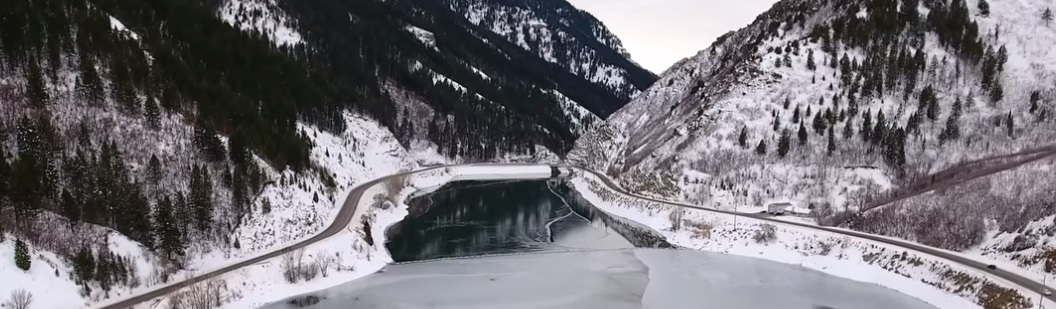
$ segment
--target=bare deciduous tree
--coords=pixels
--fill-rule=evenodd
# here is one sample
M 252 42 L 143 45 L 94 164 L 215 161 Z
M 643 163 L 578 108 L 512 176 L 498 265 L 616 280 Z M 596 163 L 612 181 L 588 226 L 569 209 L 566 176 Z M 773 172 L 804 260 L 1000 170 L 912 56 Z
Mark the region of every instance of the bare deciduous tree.
M 23 289 L 19 289 L 12 292 L 11 297 L 8 301 L 5 306 L 6 307 L 14 309 L 28 309 L 33 299 L 32 294 L 27 291 Z
M 177 292 L 178 293 L 172 293 L 169 297 L 166 308 L 171 309 L 182 309 L 185 301 L 185 293 L 181 293 Z
M 222 289 L 226 286 L 226 282 L 216 279 L 212 279 L 205 282 L 200 282 L 189 287 L 186 292 L 178 293 L 170 298 L 170 307 L 175 308 L 198 309 L 210 309 L 222 306 Z
M 320 273 L 323 277 L 327 277 L 329 269 L 331 268 L 336 261 L 335 256 L 326 251 L 322 251 L 317 253 L 314 257 L 315 264 L 316 264 Z
M 303 250 L 300 249 L 296 250 L 288 251 L 281 256 L 281 268 L 283 272 L 283 276 L 286 281 L 290 283 L 294 283 L 298 281 L 301 271 L 301 262 L 303 258 Z

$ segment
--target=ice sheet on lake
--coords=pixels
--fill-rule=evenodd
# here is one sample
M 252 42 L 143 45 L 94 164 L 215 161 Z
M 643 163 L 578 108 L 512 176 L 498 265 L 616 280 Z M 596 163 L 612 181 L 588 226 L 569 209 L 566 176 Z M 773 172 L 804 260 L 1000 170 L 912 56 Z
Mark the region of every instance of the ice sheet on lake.
M 542 253 L 397 265 L 388 267 L 383 272 L 313 294 L 323 299 L 314 308 L 641 308 L 770 308 L 807 309 L 830 308 L 883 309 L 892 308 L 915 309 L 934 309 L 932 305 L 880 286 L 839 278 L 801 267 L 752 258 L 689 250 L 620 249 L 588 252 Z M 297 308 L 287 301 L 270 304 L 266 308 Z

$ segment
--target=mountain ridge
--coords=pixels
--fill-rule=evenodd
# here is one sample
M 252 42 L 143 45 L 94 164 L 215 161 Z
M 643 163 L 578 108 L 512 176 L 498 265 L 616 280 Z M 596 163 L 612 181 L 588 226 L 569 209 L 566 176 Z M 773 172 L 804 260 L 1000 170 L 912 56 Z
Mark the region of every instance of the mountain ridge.
M 806 1 L 782 0 L 745 28 L 723 35 L 709 48 L 667 70 L 653 86 L 578 141 L 571 158 L 620 178 L 633 188 L 728 210 L 757 211 L 768 201 L 789 201 L 812 208 L 817 222 L 908 239 L 933 246 L 1017 261 L 1034 272 L 1044 272 L 1037 265 L 1053 248 L 1011 246 L 1011 237 L 1041 241 L 1052 236 L 1047 219 L 1056 200 L 1043 187 L 1053 179 L 1043 173 L 1055 163 L 1049 158 L 1019 168 L 885 206 L 886 210 L 857 214 L 858 208 L 964 161 L 1006 154 L 1051 143 L 1056 128 L 1052 122 L 1055 60 L 1045 45 L 1056 41 L 1056 31 L 1047 25 L 1042 12 L 1053 3 L 988 3 L 985 15 L 980 1 Z M 1006 213 L 1003 207 L 1030 209 L 1019 214 Z M 1015 178 L 1035 179 L 1028 184 Z

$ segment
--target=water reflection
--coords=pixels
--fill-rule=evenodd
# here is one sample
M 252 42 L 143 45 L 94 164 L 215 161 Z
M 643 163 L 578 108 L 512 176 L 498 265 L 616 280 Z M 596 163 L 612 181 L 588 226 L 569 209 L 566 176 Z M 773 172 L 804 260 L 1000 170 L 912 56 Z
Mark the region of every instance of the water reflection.
M 638 241 L 636 234 L 649 234 L 641 231 L 629 232 L 631 228 L 593 209 L 590 205 L 570 194 L 568 188 L 559 183 L 542 180 L 529 181 L 483 182 L 472 181 L 451 183 L 432 193 L 409 200 L 410 214 L 399 224 L 390 229 L 387 247 L 396 262 L 502 253 L 579 249 L 611 249 L 643 246 L 656 247 L 656 241 Z

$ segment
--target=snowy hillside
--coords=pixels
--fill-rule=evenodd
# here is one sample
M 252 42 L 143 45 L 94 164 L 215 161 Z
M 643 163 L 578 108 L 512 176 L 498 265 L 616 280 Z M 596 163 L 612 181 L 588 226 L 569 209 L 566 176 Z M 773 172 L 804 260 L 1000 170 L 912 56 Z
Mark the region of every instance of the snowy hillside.
M 264 0 L 218 0 L 214 12 L 221 20 L 256 38 L 264 38 L 273 45 L 290 47 L 280 49 L 311 66 L 315 78 L 333 83 L 323 102 L 349 101 L 393 131 L 404 146 L 417 137 L 439 144 L 445 155 L 484 161 L 510 153 L 529 156 L 537 144 L 563 156 L 588 125 L 611 114 L 657 78 L 631 61 L 617 39 L 596 19 L 564 2 L 532 1 L 517 4 L 498 1 L 449 1 L 423 0 L 324 2 Z M 401 115 L 409 113 L 430 115 L 430 121 L 403 121 Z M 420 103 L 410 107 L 387 90 L 394 89 Z M 333 114 L 323 118 L 333 120 Z
M 562 66 L 574 74 L 580 76 L 614 91 L 622 98 L 634 97 L 643 85 L 638 77 L 632 75 L 641 75 L 641 69 L 627 62 L 629 56 L 617 37 L 611 33 L 602 23 L 585 12 L 576 9 L 564 1 L 526 1 L 521 3 L 481 0 L 447 0 L 451 9 L 464 15 L 471 23 L 486 28 L 525 49 L 534 52 L 548 62 Z M 637 72 L 627 72 L 634 68 Z
M 220 17 L 226 22 L 243 30 L 261 34 L 267 36 L 270 41 L 280 46 L 285 45 L 292 46 L 302 42 L 301 35 L 296 31 L 294 21 L 279 6 L 276 0 L 224 0 L 220 9 Z
M 709 48 L 671 68 L 651 87 L 578 142 L 572 156 L 583 164 L 607 171 L 639 190 L 723 209 L 756 212 L 772 201 L 786 201 L 814 210 L 813 217 L 823 224 L 838 224 L 869 232 L 897 236 L 948 249 L 978 251 L 1000 261 L 1013 259 L 1037 272 L 1050 255 L 1056 197 L 1052 192 L 1054 156 L 1000 165 L 1014 168 L 990 177 L 946 176 L 991 168 L 957 164 L 966 161 L 1016 153 L 1056 142 L 1056 56 L 1050 47 L 1056 44 L 1056 25 L 1047 25 L 1042 13 L 1056 1 L 991 1 L 986 15 L 977 0 L 944 2 L 902 0 L 828 1 L 780 1 L 749 26 L 722 36 Z M 915 188 L 941 189 L 919 194 Z M 1009 246 L 1021 234 L 1019 245 Z

